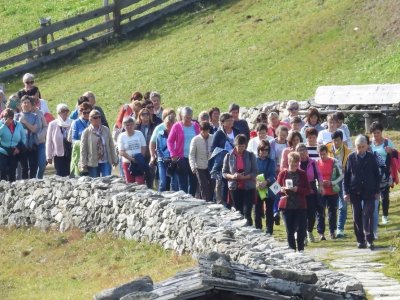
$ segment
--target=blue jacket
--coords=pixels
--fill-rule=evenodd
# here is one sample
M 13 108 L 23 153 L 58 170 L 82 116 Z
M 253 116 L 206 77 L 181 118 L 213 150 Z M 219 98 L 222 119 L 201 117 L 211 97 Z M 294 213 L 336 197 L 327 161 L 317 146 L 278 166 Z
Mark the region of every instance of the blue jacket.
M 375 199 L 375 195 L 380 193 L 379 185 L 380 181 L 379 169 L 374 154 L 367 152 L 364 158 L 359 157 L 355 151 L 349 155 L 348 161 L 346 165 L 344 177 L 344 195 L 348 194 L 352 197 L 358 198 L 362 200 L 370 200 Z
M 165 130 L 158 133 L 156 141 L 156 147 L 157 157 L 158 161 L 162 161 L 163 158 L 168 158 L 170 157 L 170 153 L 167 146 L 168 134 Z
M 211 153 L 217 147 L 224 149 L 225 148 L 225 144 L 227 140 L 227 137 L 225 132 L 224 131 L 222 125 L 215 133 L 213 136 L 213 139 L 211 147 Z M 235 137 L 240 133 L 239 130 L 234 127 L 233 128 L 234 137 Z
M 13 135 L 8 127 L 8 126 L 1 122 L 0 123 L 0 153 L 5 154 L 3 155 L 8 155 L 8 154 L 5 148 L 10 148 L 15 147 L 22 142 L 25 146 L 26 142 L 26 134 L 25 130 L 20 122 L 14 120 L 15 128 Z
M 89 125 L 89 121 L 81 118 L 77 118 L 79 119 L 74 120 L 71 125 L 72 136 L 72 140 L 73 142 L 78 141 L 80 141 L 82 133 Z

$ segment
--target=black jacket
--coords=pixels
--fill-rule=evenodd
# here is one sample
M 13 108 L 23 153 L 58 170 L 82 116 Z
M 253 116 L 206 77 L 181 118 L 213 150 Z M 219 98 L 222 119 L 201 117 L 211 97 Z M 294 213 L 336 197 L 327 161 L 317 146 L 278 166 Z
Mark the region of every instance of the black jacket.
M 215 133 L 213 136 L 213 139 L 211 147 L 211 152 L 217 147 L 224 149 L 225 148 L 225 144 L 227 140 L 227 137 L 225 131 L 224 132 L 222 125 Z M 235 138 L 240 132 L 239 131 L 239 130 L 234 127 L 233 128 L 233 132 Z
M 378 165 L 375 158 L 373 154 L 369 152 L 366 152 L 365 158 L 361 158 L 354 152 L 349 155 L 349 156 L 345 171 L 344 180 L 344 195 L 348 194 L 351 196 L 359 198 L 364 200 L 368 200 L 375 199 L 375 195 L 380 193 L 379 186 L 380 181 L 379 170 Z

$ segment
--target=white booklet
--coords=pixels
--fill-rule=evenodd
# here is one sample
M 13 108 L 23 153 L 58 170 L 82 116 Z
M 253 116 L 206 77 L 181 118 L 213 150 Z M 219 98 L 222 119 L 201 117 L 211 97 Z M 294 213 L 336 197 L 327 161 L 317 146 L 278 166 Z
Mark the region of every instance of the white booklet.
M 281 187 L 279 183 L 276 181 L 268 188 L 276 195 L 281 191 Z

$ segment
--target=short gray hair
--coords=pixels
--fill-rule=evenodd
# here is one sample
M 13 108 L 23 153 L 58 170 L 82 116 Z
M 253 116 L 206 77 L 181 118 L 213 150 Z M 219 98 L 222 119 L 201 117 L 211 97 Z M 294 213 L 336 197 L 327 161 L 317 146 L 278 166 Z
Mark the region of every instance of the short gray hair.
M 355 145 L 368 145 L 368 141 L 366 137 L 365 136 L 360 134 L 360 135 L 357 136 L 355 140 Z
M 183 107 L 181 111 L 181 115 L 184 116 L 189 115 L 193 115 L 193 111 L 191 107 L 185 106 L 187 107 Z
M 161 97 L 160 93 L 156 92 L 157 91 L 152 91 L 149 96 L 150 101 L 153 97 L 156 97 L 160 99 L 161 101 Z
M 295 100 L 290 100 L 287 102 L 286 109 L 297 107 L 295 108 L 299 108 L 299 103 Z
M 299 152 L 305 150 L 307 151 L 308 150 L 306 145 L 303 143 L 299 143 L 296 147 L 296 151 Z
M 59 104 L 58 104 L 56 108 L 56 109 L 58 115 L 61 111 L 65 110 L 69 110 L 69 108 L 66 104 L 62 103 L 61 103 Z
M 29 81 L 34 80 L 34 75 L 30 73 L 26 73 L 26 75 L 25 73 L 22 80 L 24 84 L 26 82 Z
M 209 121 L 210 117 L 207 111 L 203 111 L 199 113 L 198 120 L 199 122 L 204 120 Z
M 131 116 L 127 116 L 129 117 L 125 117 L 123 120 L 123 125 L 125 125 L 129 123 L 134 123 L 135 125 L 136 121 L 135 118 Z

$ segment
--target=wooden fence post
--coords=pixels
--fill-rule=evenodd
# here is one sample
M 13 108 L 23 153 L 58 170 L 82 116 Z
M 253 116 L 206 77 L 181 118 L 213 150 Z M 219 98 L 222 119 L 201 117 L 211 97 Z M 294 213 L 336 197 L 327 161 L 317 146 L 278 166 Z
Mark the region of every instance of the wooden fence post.
M 46 17 L 48 18 L 40 18 L 39 21 L 41 27 L 47 27 L 47 26 L 51 21 L 51 17 Z M 47 33 L 40 38 L 40 46 L 47 44 Z M 42 54 L 43 56 L 50 55 L 51 53 L 50 49 L 49 51 L 43 51 Z
M 114 0 L 114 5 L 113 12 L 114 22 L 113 27 L 114 35 L 117 36 L 121 35 L 121 15 L 120 0 Z
M 26 63 L 32 62 L 34 60 L 34 56 L 33 55 L 29 55 L 27 59 L 26 58 Z M 33 46 L 31 42 L 29 42 L 25 45 L 27 46 L 27 50 L 29 51 L 33 50 Z

